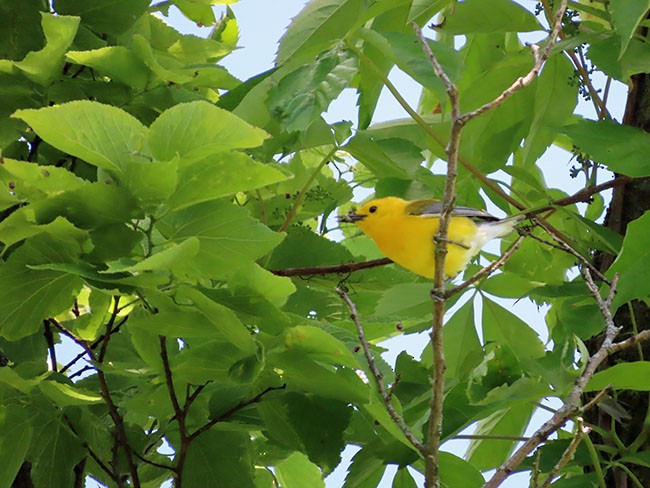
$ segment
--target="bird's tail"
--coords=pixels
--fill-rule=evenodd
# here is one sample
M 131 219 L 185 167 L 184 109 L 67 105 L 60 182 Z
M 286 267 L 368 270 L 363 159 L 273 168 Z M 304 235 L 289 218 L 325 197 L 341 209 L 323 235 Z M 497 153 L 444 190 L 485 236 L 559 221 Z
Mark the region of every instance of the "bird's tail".
M 507 236 L 514 231 L 516 226 L 526 218 L 523 214 L 495 221 L 486 221 L 478 223 L 478 230 L 481 240 L 485 243 L 493 239 Z

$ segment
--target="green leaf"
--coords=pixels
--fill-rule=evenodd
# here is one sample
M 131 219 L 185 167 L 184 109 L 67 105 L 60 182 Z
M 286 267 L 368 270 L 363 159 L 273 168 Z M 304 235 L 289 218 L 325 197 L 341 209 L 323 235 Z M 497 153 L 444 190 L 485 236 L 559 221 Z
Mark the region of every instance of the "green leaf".
M 80 65 L 87 66 L 112 79 L 138 90 L 143 90 L 146 86 L 149 80 L 150 72 L 146 65 L 131 51 L 123 46 L 108 46 L 103 48 L 87 51 L 71 51 L 66 54 L 66 59 L 72 62 Z
M 290 278 L 286 277 L 277 276 L 266 270 L 255 263 L 248 263 L 240 267 L 235 274 L 230 277 L 229 282 L 229 288 L 233 289 L 234 293 L 238 295 L 243 295 L 252 293 L 265 299 L 269 302 L 279 307 L 283 306 L 286 302 L 289 296 L 295 292 L 296 288 Z
M 337 264 L 352 261 L 353 257 L 351 253 L 339 243 L 321 236 L 303 226 L 291 226 L 287 231 L 287 236 L 274 250 L 268 265 L 269 269 L 280 269 L 311 267 Z
M 178 290 L 176 298 L 180 303 L 190 302 L 212 321 L 222 335 L 230 344 L 235 346 L 240 350 L 249 354 L 254 354 L 257 348 L 250 332 L 241 322 L 232 310 L 214 301 L 204 294 L 194 288 L 187 287 L 183 287 Z
M 154 335 L 160 335 L 168 337 L 189 339 L 194 338 L 224 338 L 220 328 L 221 324 L 217 324 L 203 313 L 197 311 L 191 307 L 180 307 L 176 310 L 162 311 L 156 314 L 131 317 L 129 320 L 129 329 L 140 330 L 146 331 Z M 219 317 L 228 320 L 230 317 Z M 222 325 L 228 326 L 227 322 Z
M 483 331 L 484 341 L 507 345 L 511 348 L 520 363 L 525 364 L 531 360 L 544 356 L 544 346 L 537 334 L 531 327 L 515 315 L 496 303 L 484 297 L 483 304 Z
M 383 459 L 380 459 L 378 454 L 371 449 L 364 447 L 353 456 L 351 463 L 349 467 L 344 486 L 346 488 L 374 488 L 378 487 L 386 469 L 386 465 Z
M 614 299 L 614 305 L 619 306 L 635 298 L 646 299 L 650 294 L 650 284 L 645 278 L 650 271 L 650 250 L 647 245 L 650 240 L 650 212 L 646 212 L 643 216 L 629 223 L 621 251 L 616 260 L 608 271 L 608 277 L 613 277 L 615 273 L 619 273 L 619 280 L 616 297 Z
M 360 0 L 316 0 L 308 3 L 289 26 L 285 35 L 281 38 L 276 61 L 276 65 L 312 58 L 316 54 L 326 49 L 331 45 L 343 39 L 349 30 L 356 25 L 364 7 L 364 2 Z
M 330 104 L 341 92 L 345 88 L 349 86 L 358 69 L 358 61 L 351 51 L 341 50 L 337 48 L 317 58 L 314 62 L 301 66 L 281 79 L 278 84 L 269 94 L 268 104 L 270 109 L 281 121 L 281 128 L 289 132 L 304 131 L 327 110 Z
M 11 486 L 19 470 L 25 459 L 33 433 L 33 428 L 27 413 L 21 406 L 10 404 L 0 406 L 0 457 L 3 461 L 0 464 L 0 486 L 7 487 Z
M 26 0 L 21 2 L 0 2 L 0 59 L 13 60 L 23 59 L 28 52 L 37 50 L 43 46 L 43 34 L 40 25 L 45 8 L 44 4 L 39 0 Z
M 200 245 L 199 240 L 195 237 L 191 237 L 179 243 L 172 242 L 163 249 L 157 252 L 151 256 L 127 268 L 121 269 L 121 271 L 137 272 L 141 271 L 172 270 L 180 265 L 179 264 L 191 259 L 198 253 Z
M 202 434 L 192 442 L 187 452 L 187 457 L 183 472 L 183 485 L 189 488 L 197 488 L 209 486 L 216 488 L 229 488 L 233 487 L 250 488 L 255 488 L 253 477 L 253 468 L 250 437 L 244 433 L 224 431 L 217 431 L 213 429 Z
M 644 156 L 650 152 L 650 135 L 640 129 L 627 125 L 621 125 L 612 121 L 593 121 L 580 118 L 576 123 L 564 127 L 562 132 L 568 135 L 580 150 L 588 154 L 596 161 L 606 165 L 612 171 L 634 177 L 641 177 L 650 175 L 650 161 Z
M 156 161 L 140 161 L 132 160 L 127 163 L 124 173 L 124 176 L 120 178 L 120 182 L 137 198 L 141 201 L 144 207 L 150 208 L 155 212 L 156 207 L 164 203 L 168 203 L 169 198 L 176 189 L 178 181 L 178 170 L 179 160 L 176 158 L 172 160 L 164 162 Z
M 314 360 L 322 363 L 347 366 L 353 368 L 359 368 L 360 364 L 358 360 L 352 353 L 345 344 L 318 327 L 306 325 L 299 325 L 286 330 L 284 337 L 284 344 L 287 350 L 299 352 L 305 354 Z
M 479 341 L 475 326 L 473 301 L 471 300 L 453 314 L 453 315 L 446 323 L 444 329 L 444 335 L 445 355 L 447 366 L 446 374 L 449 379 L 454 379 L 458 381 L 463 381 L 468 373 L 476 366 L 480 363 L 483 357 L 483 349 Z
M 518 405 L 498 411 L 486 418 L 479 421 L 475 433 L 476 435 L 493 436 L 521 436 L 529 421 L 533 410 L 533 405 L 523 403 Z M 482 471 L 498 467 L 506 460 L 515 447 L 516 441 L 510 441 L 483 439 L 471 441 L 467 455 L 469 463 Z
M 0 178 L 8 187 L 10 182 L 13 182 L 16 203 L 25 199 L 34 201 L 58 195 L 63 190 L 73 190 L 87 184 L 85 181 L 66 169 L 53 166 L 42 166 L 25 161 L 20 161 L 8 158 L 3 158 L 3 162 L 0 166 Z
M 324 397 L 359 404 L 368 403 L 370 392 L 368 385 L 361 380 L 354 371 L 344 368 L 335 369 L 330 366 L 322 365 L 312 360 L 307 355 L 293 351 L 269 354 L 268 362 L 283 371 L 283 377 L 287 383 L 289 391 L 308 391 Z
M 542 28 L 532 13 L 516 3 L 509 0 L 466 0 L 456 4 L 454 13 L 448 16 L 441 30 L 446 33 L 455 34 L 501 32 L 526 32 L 542 30 Z
M 526 138 L 523 151 L 523 161 L 525 166 L 533 165 L 553 141 L 558 130 L 573 112 L 577 102 L 578 86 L 569 82 L 574 72 L 573 64 L 563 55 L 549 57 L 542 72 L 536 83 L 534 103 L 534 113 L 529 132 Z
M 617 364 L 595 374 L 586 386 L 585 391 L 599 391 L 605 388 L 609 385 L 614 389 L 619 390 L 650 391 L 650 382 L 647 381 L 650 374 L 650 362 L 646 361 L 636 361 Z
M 483 477 L 476 467 L 463 459 L 447 452 L 442 451 L 439 453 L 440 465 L 440 474 L 441 480 L 447 488 L 477 488 L 482 487 L 485 481 Z
M 265 255 L 281 241 L 283 236 L 270 230 L 249 216 L 247 211 L 243 208 L 218 202 L 207 202 L 171 213 L 158 223 L 161 232 L 172 242 L 181 242 L 191 237 L 197 237 L 201 243 L 197 255 L 186 263 L 186 271 L 197 276 L 208 276 L 221 277 L 236 270 L 237 266 L 253 261 Z
M 316 465 L 312 464 L 304 454 L 296 452 L 285 460 L 275 466 L 276 476 L 283 487 L 290 488 L 324 488 L 325 484 L 322 478 L 322 474 Z
M 192 0 L 175 0 L 174 5 L 189 19 L 201 26 L 212 26 L 216 21 L 214 13 L 210 5 L 208 4 L 202 4 Z
M 120 173 L 131 159 L 136 158 L 136 153 L 142 149 L 146 128 L 135 118 L 117 107 L 90 101 L 75 101 L 64 104 L 40 109 L 19 110 L 12 115 L 23 120 L 44 140 L 58 149 L 81 159 L 99 168 L 115 173 Z
M 57 382 L 55 379 L 48 381 L 43 381 L 39 383 L 40 390 L 57 405 L 62 408 L 75 405 L 89 405 L 103 403 L 103 398 L 89 391 L 85 391 L 79 387 Z
M 263 143 L 267 135 L 263 130 L 254 127 L 231 113 L 204 101 L 198 101 L 179 104 L 163 112 L 151 125 L 147 140 L 147 144 L 153 157 L 161 161 L 167 161 L 179 156 L 184 163 L 202 159 L 217 153 L 237 149 L 256 147 Z
M 619 37 L 614 35 L 600 37 L 591 42 L 587 55 L 594 64 L 607 75 L 622 82 L 627 83 L 632 75 L 639 73 L 646 73 L 650 68 L 650 52 L 648 51 L 646 43 L 636 38 L 630 40 L 626 50 L 619 60 L 619 57 L 621 41 Z
M 392 488 L 417 488 L 417 485 L 410 472 L 407 467 L 402 467 L 398 469 L 392 483 Z
M 216 199 L 239 192 L 254 190 L 268 185 L 289 179 L 291 176 L 272 165 L 259 163 L 243 153 L 234 151 L 227 151 L 189 164 L 184 163 L 178 174 L 179 183 L 176 190 L 167 203 L 171 209 L 181 209 L 202 202 Z
M 358 131 L 347 143 L 344 148 L 362 164 L 380 178 L 396 178 L 405 179 L 414 174 L 422 160 L 421 150 L 409 141 L 399 138 L 378 140 L 366 131 Z M 409 158 L 403 158 L 405 154 Z
M 267 438 L 288 449 L 294 449 L 298 447 L 309 456 L 310 461 L 320 466 L 324 474 L 328 474 L 339 464 L 341 452 L 345 445 L 343 434 L 349 423 L 352 410 L 348 403 L 317 397 L 313 397 L 295 393 L 288 393 L 277 400 L 262 402 L 258 408 L 268 430 Z M 323 430 L 321 422 L 323 418 L 328 418 L 328 428 Z
M 48 85 L 60 72 L 64 63 L 64 55 L 76 36 L 80 18 L 60 15 L 41 13 L 43 32 L 46 38 L 46 46 L 39 51 L 33 51 L 27 54 L 23 60 L 15 64 L 24 74 L 29 79 L 41 85 Z
M 621 59 L 627 48 L 629 43 L 637 29 L 641 21 L 645 19 L 650 6 L 650 0 L 617 0 L 612 2 L 609 8 L 614 28 L 621 40 L 620 50 L 618 58 Z
M 42 269 L 29 269 L 27 265 L 64 262 L 73 258 L 75 251 L 79 252 L 78 245 L 62 242 L 46 235 L 41 235 L 32 238 L 12 254 L 8 260 L 0 268 L 0 335 L 10 340 L 16 340 L 34 333 L 42 326 L 42 320 L 55 315 L 72 306 L 73 298 L 82 286 L 81 279 L 65 272 Z
M 128 29 L 139 18 L 146 12 L 150 3 L 149 0 L 99 0 L 89 3 L 84 0 L 54 0 L 54 10 L 60 14 L 76 15 L 81 17 L 83 24 L 90 26 L 97 34 L 120 34 Z
M 35 486 L 74 486 L 74 467 L 87 453 L 82 447 L 80 442 L 69 429 L 63 418 L 63 414 L 60 410 L 52 409 L 51 404 L 46 405 L 42 404 L 29 412 L 36 418 L 31 422 L 38 422 L 39 429 L 35 430 L 35 434 L 30 447 L 28 458 L 38 460 L 32 466 L 31 476 Z M 58 469 L 51 469 L 54 465 Z

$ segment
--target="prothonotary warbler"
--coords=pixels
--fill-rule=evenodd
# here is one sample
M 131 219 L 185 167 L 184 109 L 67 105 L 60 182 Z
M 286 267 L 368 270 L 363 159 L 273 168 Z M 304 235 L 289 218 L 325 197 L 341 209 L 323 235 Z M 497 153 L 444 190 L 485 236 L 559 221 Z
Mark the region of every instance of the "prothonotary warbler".
M 430 279 L 434 277 L 435 261 L 435 237 L 439 229 L 439 220 L 442 210 L 442 202 L 429 199 L 408 201 L 395 197 L 387 197 L 366 202 L 357 212 L 353 211 L 339 218 L 341 222 L 355 223 L 363 232 L 373 240 L 384 255 L 405 268 Z M 447 278 L 456 276 L 489 240 L 507 235 L 513 231 L 516 224 L 522 220 L 524 216 L 500 219 L 484 211 L 466 207 L 457 206 L 453 210 L 448 232 L 448 251 L 445 263 L 445 273 Z

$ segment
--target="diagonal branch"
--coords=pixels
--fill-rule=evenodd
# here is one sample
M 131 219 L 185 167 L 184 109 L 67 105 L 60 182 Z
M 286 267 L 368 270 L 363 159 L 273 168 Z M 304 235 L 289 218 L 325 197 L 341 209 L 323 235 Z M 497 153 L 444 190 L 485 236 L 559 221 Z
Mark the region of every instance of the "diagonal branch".
M 474 275 L 464 282 L 455 287 L 445 291 L 445 298 L 450 298 L 491 273 L 500 267 L 511 258 L 518 249 L 525 236 L 521 234 L 516 241 L 500 256 L 500 258 L 490 263 Z
M 425 457 L 427 453 L 426 446 L 418 440 L 399 413 L 395 409 L 392 403 L 392 391 L 387 391 L 383 379 L 383 375 L 377 366 L 370 350 L 370 345 L 365 336 L 365 333 L 359 319 L 356 307 L 354 303 L 346 292 L 341 288 L 337 286 L 336 290 L 339 295 L 346 304 L 350 310 L 352 320 L 356 327 L 359 339 L 368 365 L 389 415 L 411 444 Z
M 562 27 L 562 20 L 568 4 L 568 0 L 563 0 L 555 15 L 554 26 L 544 49 L 540 54 L 538 45 L 531 45 L 535 59 L 534 67 L 525 75 L 517 80 L 493 100 L 470 112 L 461 115 L 459 121 L 463 125 L 470 120 L 504 103 L 507 99 L 511 97 L 518 91 L 531 84 L 538 75 L 544 63 L 548 58 L 550 53 L 558 38 Z
M 569 418 L 580 412 L 579 405 L 581 396 L 587 384 L 603 361 L 611 354 L 614 339 L 620 330 L 615 324 L 609 308 L 615 294 L 618 277 L 614 277 L 608 296 L 603 299 L 588 269 L 583 267 L 583 274 L 587 285 L 593 297 L 598 304 L 606 323 L 605 337 L 598 351 L 590 357 L 584 370 L 578 378 L 569 394 L 560 409 L 531 436 L 529 440 L 524 443 L 512 455 L 496 472 L 490 480 L 485 483 L 483 488 L 497 488 L 539 444 L 543 442 L 553 433 L 562 427 Z
M 190 441 L 192 441 L 218 423 L 228 419 L 237 412 L 250 405 L 260 402 L 264 396 L 273 391 L 286 389 L 286 384 L 279 386 L 271 386 L 266 388 L 255 396 L 247 400 L 242 400 L 236 405 L 217 417 L 215 417 L 191 434 L 189 436 Z

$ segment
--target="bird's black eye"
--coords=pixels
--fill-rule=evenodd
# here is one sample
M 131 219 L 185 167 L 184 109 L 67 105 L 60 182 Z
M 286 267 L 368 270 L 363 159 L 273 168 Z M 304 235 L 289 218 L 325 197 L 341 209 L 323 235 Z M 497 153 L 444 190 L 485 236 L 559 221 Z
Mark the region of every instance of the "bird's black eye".
M 369 209 L 369 213 L 375 213 L 377 210 L 377 206 L 371 206 Z

